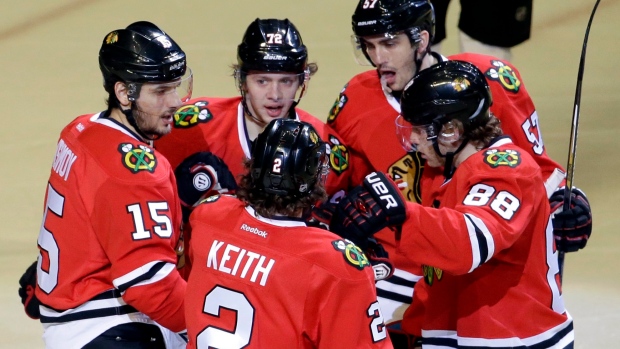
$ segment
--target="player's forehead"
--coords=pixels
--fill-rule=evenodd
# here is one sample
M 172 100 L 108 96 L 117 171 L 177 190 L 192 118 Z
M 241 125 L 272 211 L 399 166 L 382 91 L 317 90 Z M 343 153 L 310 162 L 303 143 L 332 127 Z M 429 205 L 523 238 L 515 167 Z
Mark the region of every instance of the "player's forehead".
M 359 38 L 366 43 L 375 45 L 395 41 L 399 41 L 407 37 L 402 31 L 397 33 L 386 33 L 368 36 L 363 36 Z
M 272 80 L 276 81 L 286 79 L 291 79 L 297 77 L 299 74 L 287 72 L 276 72 L 256 71 L 250 71 L 247 76 L 250 78 L 255 79 Z

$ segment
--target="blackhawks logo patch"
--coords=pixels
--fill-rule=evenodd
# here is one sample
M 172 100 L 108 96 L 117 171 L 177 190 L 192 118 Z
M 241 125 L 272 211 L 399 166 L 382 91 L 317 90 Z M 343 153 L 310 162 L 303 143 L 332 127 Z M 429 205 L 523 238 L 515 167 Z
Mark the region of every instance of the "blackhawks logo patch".
M 421 199 L 420 184 L 422 172 L 424 165 L 423 159 L 420 156 L 416 151 L 415 153 L 409 153 L 394 163 L 389 167 L 387 172 L 395 183 L 398 185 L 403 195 L 406 199 L 408 201 L 420 203 Z
M 344 93 L 348 84 L 344 86 L 344 87 L 341 91 L 338 97 L 331 108 L 327 119 L 327 123 L 332 123 L 346 104 L 348 100 L 347 96 Z
M 118 150 L 122 155 L 122 162 L 124 166 L 134 173 L 144 171 L 153 172 L 157 165 L 157 160 L 152 149 L 144 145 L 134 145 L 130 143 L 121 143 L 118 148 Z
M 512 150 L 505 150 L 489 149 L 484 154 L 484 162 L 493 168 L 496 168 L 500 166 L 504 166 L 515 167 L 519 165 L 521 161 L 520 153 L 516 151 Z
M 332 245 L 334 249 L 342 253 L 346 262 L 351 265 L 360 270 L 361 270 L 365 267 L 370 265 L 370 264 L 366 256 L 360 248 L 348 240 L 341 239 L 332 241 Z
M 490 63 L 494 66 L 486 71 L 485 75 L 492 80 L 499 81 L 502 87 L 507 90 L 514 93 L 520 92 L 519 91 L 522 83 L 521 82 L 512 68 L 504 63 L 498 60 L 494 60 Z
M 340 174 L 347 170 L 349 166 L 349 152 L 346 146 L 343 145 L 337 138 L 332 135 L 329 135 L 330 151 L 329 156 L 330 166 L 336 174 Z
M 176 128 L 188 128 L 196 125 L 200 123 L 205 123 L 209 121 L 214 117 L 207 107 L 209 101 L 198 101 L 193 104 L 185 105 L 181 106 L 174 114 L 174 122 L 173 126 Z
M 443 273 L 442 269 L 425 265 L 423 265 L 424 278 L 426 283 L 431 287 L 434 282 L 435 278 L 435 276 L 438 281 L 442 279 Z

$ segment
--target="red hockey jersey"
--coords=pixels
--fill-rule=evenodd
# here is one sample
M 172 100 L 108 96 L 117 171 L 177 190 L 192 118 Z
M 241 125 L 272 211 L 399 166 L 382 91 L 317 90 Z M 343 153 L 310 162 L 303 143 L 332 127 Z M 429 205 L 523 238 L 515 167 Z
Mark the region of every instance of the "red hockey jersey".
M 492 348 L 534 347 L 563 348 L 574 339 L 572 320 L 565 310 L 558 281 L 559 270 L 555 248 L 548 201 L 539 167 L 527 153 L 513 144 L 508 137 L 502 137 L 489 147 L 475 153 L 461 163 L 450 180 L 445 183 L 431 200 L 437 208 L 408 202 L 407 213 L 408 217 L 403 226 L 399 249 L 408 255 L 413 262 L 424 265 L 424 280 L 416 284 L 413 305 L 407 311 L 403 320 L 403 329 L 423 338 L 423 344 L 449 348 L 461 347 Z
M 190 217 L 193 233 L 191 246 L 193 267 L 188 282 L 185 311 L 188 326 L 189 348 L 227 347 L 260 348 L 392 348 L 376 298 L 373 272 L 366 257 L 358 247 L 325 230 L 306 226 L 304 221 L 286 218 L 270 219 L 262 217 L 235 197 L 218 195 L 208 198 L 194 210 Z
M 211 152 L 222 159 L 229 168 L 235 178 L 245 173 L 243 165 L 244 160 L 251 156 L 251 146 L 247 134 L 242 106 L 241 97 L 227 98 L 213 98 L 199 97 L 189 101 L 176 112 L 173 132 L 155 143 L 156 149 L 166 156 L 174 168 L 189 156 L 197 152 Z M 350 173 L 349 154 L 348 149 L 339 136 L 327 125 L 303 110 L 296 109 L 298 120 L 310 123 L 317 131 L 322 140 L 328 143 L 331 149 L 330 154 L 330 163 L 331 171 L 327 179 L 326 186 L 327 193 L 331 195 L 342 189 L 347 190 L 351 184 Z
M 347 83 L 340 93 L 329 114 L 327 121 L 343 138 L 353 155 L 353 178 L 361 183 L 361 179 L 369 172 L 380 171 L 388 174 L 398 184 L 407 200 L 413 202 L 422 202 L 423 195 L 432 196 L 433 189 L 442 184 L 442 169 L 428 169 L 423 171 L 424 163 L 417 153 L 407 153 L 397 139 L 395 121 L 400 112 L 399 102 L 391 95 L 383 91 L 376 71 L 372 70 L 357 75 Z M 552 193 L 562 182 L 563 174 L 561 167 L 547 156 L 538 125 L 539 120 L 532 101 L 524 86 L 518 71 L 510 64 L 493 57 L 476 54 L 460 54 L 449 58 L 468 61 L 477 66 L 486 76 L 492 92 L 493 100 L 491 111 L 500 119 L 504 133 L 514 138 L 516 144 L 530 153 L 542 168 L 544 180 L 548 182 L 548 194 Z M 420 269 L 396 251 L 393 231 L 385 229 L 377 234 L 377 238 L 386 248 L 396 268 L 395 277 L 377 283 L 379 299 L 384 309 L 384 315 L 388 322 L 402 318 L 402 312 L 411 301 L 412 287 L 419 278 Z M 356 159 L 361 154 L 362 160 Z
M 81 116 L 65 127 L 59 138 L 46 193 L 43 220 L 38 240 L 40 252 L 38 263 L 36 296 L 41 302 L 41 321 L 45 324 L 62 324 L 76 320 L 96 318 L 99 328 L 95 330 L 92 326 L 82 329 L 74 324 L 71 331 L 66 330 L 64 346 L 74 346 L 69 337 L 91 330 L 102 332 L 100 327 L 131 321 L 140 321 L 141 312 L 169 328 L 178 331 L 185 328 L 182 310 L 185 284 L 176 269 L 177 259 L 176 249 L 180 246 L 180 202 L 176 193 L 174 175 L 167 160 L 123 126 L 111 119 L 95 114 Z

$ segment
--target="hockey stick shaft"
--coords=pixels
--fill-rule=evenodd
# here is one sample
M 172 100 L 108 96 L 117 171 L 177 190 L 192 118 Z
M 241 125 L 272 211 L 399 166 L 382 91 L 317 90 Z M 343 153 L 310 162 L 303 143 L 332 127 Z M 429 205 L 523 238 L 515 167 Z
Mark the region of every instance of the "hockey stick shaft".
M 597 0 L 592 11 L 586 30 L 582 48 L 577 80 L 574 104 L 568 155 L 566 170 L 566 183 L 563 200 L 563 209 L 566 210 L 570 209 L 571 201 L 571 193 L 573 182 L 577 144 L 578 128 L 580 109 L 581 99 L 582 83 L 584 72 L 587 45 L 590 29 L 594 15 L 601 0 Z M 560 251 L 558 256 L 560 280 L 562 280 L 564 263 L 564 252 Z

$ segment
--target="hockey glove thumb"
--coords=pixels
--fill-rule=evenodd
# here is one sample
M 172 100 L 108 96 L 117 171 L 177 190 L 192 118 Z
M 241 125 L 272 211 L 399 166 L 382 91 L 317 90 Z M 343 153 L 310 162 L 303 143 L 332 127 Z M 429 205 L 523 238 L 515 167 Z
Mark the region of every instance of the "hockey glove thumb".
M 198 152 L 188 157 L 176 168 L 175 173 L 179 196 L 182 204 L 184 221 L 187 221 L 189 214 L 195 205 L 203 199 L 211 195 L 233 192 L 238 188 L 234 177 L 224 162 L 218 157 L 210 152 Z
M 387 279 L 393 275 L 394 271 L 394 267 L 385 248 L 373 238 L 368 238 L 368 247 L 365 252 L 373 269 L 375 277 L 375 282 Z

